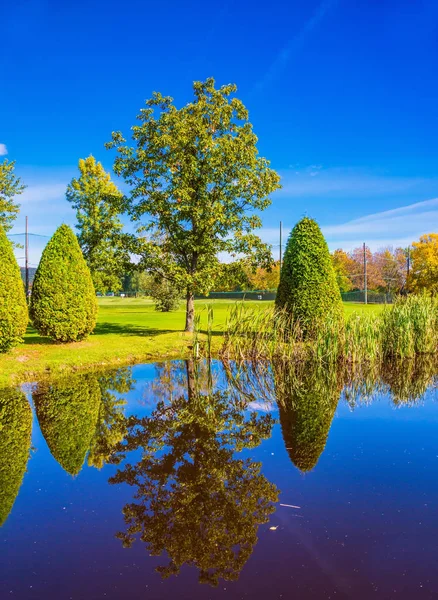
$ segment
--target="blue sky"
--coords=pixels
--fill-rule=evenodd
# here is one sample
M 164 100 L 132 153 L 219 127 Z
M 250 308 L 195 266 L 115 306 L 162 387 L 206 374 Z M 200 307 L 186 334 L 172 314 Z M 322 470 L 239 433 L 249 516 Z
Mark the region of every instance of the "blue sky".
M 113 157 L 103 146 L 113 130 L 128 131 L 144 101 L 155 90 L 173 96 L 180 106 L 191 99 L 191 82 L 213 76 L 219 84 L 236 82 L 259 139 L 259 150 L 282 175 L 283 189 L 274 195 L 272 205 L 263 215 L 262 238 L 277 244 L 279 219 L 283 221 L 286 232 L 305 213 L 319 221 L 332 249 L 341 246 L 348 249 L 366 241 L 372 248 L 409 243 L 423 233 L 438 230 L 438 3 L 434 0 L 319 0 L 257 2 L 184 2 L 151 3 L 142 0 L 106 1 L 17 0 L 0 4 L 1 53 L 0 58 L 0 153 L 17 161 L 18 170 L 29 186 L 22 198 L 22 211 L 14 231 L 23 231 L 25 213 L 29 215 L 31 232 L 50 235 L 61 222 L 74 223 L 74 215 L 64 198 L 65 186 L 75 173 L 78 159 L 91 153 L 110 170 Z

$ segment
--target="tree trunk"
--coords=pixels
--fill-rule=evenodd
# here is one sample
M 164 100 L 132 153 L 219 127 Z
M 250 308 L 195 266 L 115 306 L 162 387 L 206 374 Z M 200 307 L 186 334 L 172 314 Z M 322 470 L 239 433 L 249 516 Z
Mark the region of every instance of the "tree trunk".
M 193 291 L 188 288 L 186 298 L 186 318 L 185 331 L 192 333 L 194 330 L 194 319 L 195 315 L 194 296 Z
M 188 400 L 192 400 L 195 396 L 196 392 L 195 366 L 194 361 L 195 360 L 191 359 L 186 361 L 187 387 L 188 391 Z

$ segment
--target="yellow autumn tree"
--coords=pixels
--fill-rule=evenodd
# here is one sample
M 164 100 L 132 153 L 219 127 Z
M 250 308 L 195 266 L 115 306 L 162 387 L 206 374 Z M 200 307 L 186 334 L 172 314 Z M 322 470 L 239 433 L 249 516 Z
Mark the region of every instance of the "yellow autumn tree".
M 410 290 L 417 293 L 425 291 L 433 295 L 438 294 L 438 233 L 430 233 L 421 236 L 419 241 L 412 244 L 413 247 L 411 255 L 412 261 L 412 268 L 409 280 L 409 286 Z

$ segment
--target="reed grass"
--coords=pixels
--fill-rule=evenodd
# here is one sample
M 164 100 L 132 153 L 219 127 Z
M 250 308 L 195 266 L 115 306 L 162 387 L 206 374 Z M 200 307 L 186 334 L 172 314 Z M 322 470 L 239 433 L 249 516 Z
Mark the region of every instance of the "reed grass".
M 387 307 L 379 314 L 355 313 L 342 323 L 328 315 L 315 329 L 315 335 L 310 339 L 304 337 L 299 323 L 287 311 L 277 311 L 273 306 L 263 311 L 249 307 L 243 303 L 236 303 L 229 313 L 226 321 L 223 346 L 221 352 L 223 358 L 235 360 L 266 360 L 270 361 L 289 360 L 304 362 L 312 360 L 317 364 L 332 364 L 340 362 L 351 364 L 380 362 L 389 358 L 412 358 L 420 354 L 432 354 L 438 351 L 438 300 L 424 295 L 400 298 L 392 305 Z

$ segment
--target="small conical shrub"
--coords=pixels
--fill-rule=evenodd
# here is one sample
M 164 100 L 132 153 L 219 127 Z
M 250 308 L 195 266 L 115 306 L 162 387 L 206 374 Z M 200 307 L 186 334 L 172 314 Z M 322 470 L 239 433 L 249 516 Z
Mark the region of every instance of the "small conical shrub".
M 22 337 L 25 333 L 28 322 L 28 312 L 23 283 L 21 277 L 20 270 L 15 258 L 12 246 L 3 229 L 0 226 L 0 352 L 5 352 L 22 341 Z
M 328 317 L 339 319 L 340 325 L 343 321 L 343 308 L 340 293 L 327 244 L 317 223 L 311 219 L 306 217 L 299 221 L 292 231 L 288 241 L 285 253 L 276 300 L 276 307 L 290 312 L 294 320 L 299 323 L 306 335 L 313 335 L 320 321 Z
M 61 224 L 47 245 L 43 253 L 34 279 L 30 307 L 30 316 L 35 327 L 41 335 L 48 336 L 59 342 L 68 342 L 81 340 L 93 331 L 96 323 L 97 313 L 97 301 L 91 275 L 75 235 L 69 226 Z

